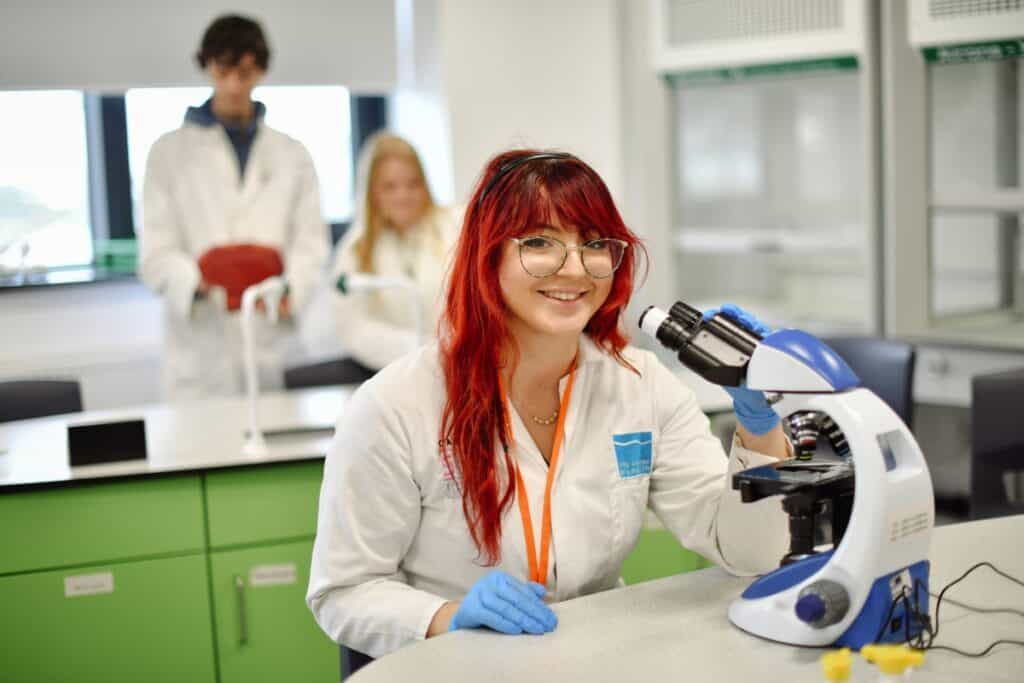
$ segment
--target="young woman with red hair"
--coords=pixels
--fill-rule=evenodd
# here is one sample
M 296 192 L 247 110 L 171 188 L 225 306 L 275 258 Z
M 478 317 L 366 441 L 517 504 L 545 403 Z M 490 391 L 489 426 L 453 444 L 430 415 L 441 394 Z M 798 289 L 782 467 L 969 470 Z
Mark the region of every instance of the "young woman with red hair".
M 743 505 L 729 486 L 727 473 L 788 457 L 788 441 L 760 392 L 735 390 L 736 407 L 741 423 L 728 459 L 691 392 L 648 352 L 628 346 L 621 325 L 643 247 L 624 224 L 604 183 L 588 165 L 570 154 L 524 150 L 502 153 L 488 164 L 471 199 L 451 270 L 440 342 L 397 360 L 360 388 L 346 406 L 326 462 L 307 602 L 322 628 L 335 641 L 375 658 L 410 642 L 460 628 L 486 627 L 506 633 L 545 633 L 558 623 L 549 604 L 621 585 L 621 564 L 637 541 L 648 504 L 683 544 L 736 573 L 757 573 L 774 567 L 788 543 L 787 520 L 777 500 Z M 752 327 L 758 323 L 739 310 L 730 312 Z

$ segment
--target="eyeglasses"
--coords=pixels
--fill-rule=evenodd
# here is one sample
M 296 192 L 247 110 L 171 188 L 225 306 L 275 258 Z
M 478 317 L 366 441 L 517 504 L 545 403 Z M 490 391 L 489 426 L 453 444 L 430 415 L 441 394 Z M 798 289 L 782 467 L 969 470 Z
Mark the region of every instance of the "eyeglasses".
M 557 273 L 565 264 L 570 250 L 579 252 L 583 268 L 592 278 L 603 279 L 610 277 L 618 268 L 629 245 L 626 241 L 609 238 L 601 238 L 589 240 L 580 245 L 568 246 L 558 239 L 542 235 L 533 235 L 520 238 L 508 238 L 518 245 L 521 265 L 528 274 L 536 278 L 543 278 Z

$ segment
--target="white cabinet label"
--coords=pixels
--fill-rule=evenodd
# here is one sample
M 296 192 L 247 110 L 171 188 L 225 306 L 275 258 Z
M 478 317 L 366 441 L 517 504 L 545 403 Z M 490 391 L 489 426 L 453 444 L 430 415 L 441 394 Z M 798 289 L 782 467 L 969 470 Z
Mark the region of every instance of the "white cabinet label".
M 253 566 L 250 571 L 249 584 L 254 587 L 292 584 L 297 581 L 297 572 L 295 563 L 288 563 L 286 564 Z
M 114 581 L 112 572 L 104 572 L 100 573 L 64 577 L 64 593 L 66 598 L 110 593 L 114 593 Z

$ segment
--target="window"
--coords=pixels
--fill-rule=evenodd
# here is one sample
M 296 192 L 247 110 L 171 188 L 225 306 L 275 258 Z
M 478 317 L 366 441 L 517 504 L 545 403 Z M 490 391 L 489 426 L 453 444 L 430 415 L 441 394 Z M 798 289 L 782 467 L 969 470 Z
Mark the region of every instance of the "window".
M 93 257 L 89 210 L 89 193 L 85 113 L 82 93 L 78 91 L 30 91 L 26 92 L 0 92 L 0 106 L 4 123 L 0 131 L 0 276 L 9 276 L 60 267 L 89 264 Z
M 866 175 L 859 72 L 845 68 L 818 72 L 730 78 L 676 78 L 673 83 L 676 112 L 676 260 L 680 290 L 687 292 L 688 303 L 704 308 L 730 300 L 755 310 L 773 325 L 794 325 L 824 333 L 862 333 L 872 330 L 874 292 L 871 275 L 871 240 L 865 200 Z
M 1024 272 L 1022 268 L 1020 215 L 1024 208 L 1024 184 L 1020 181 L 1024 155 L 1024 60 L 1014 58 L 991 61 L 949 64 L 929 63 L 930 163 L 931 167 L 930 210 L 930 313 L 936 319 L 975 314 L 1024 310 Z
M 268 86 L 255 89 L 252 97 L 267 106 L 266 124 L 299 140 L 310 153 L 317 171 L 320 187 L 322 212 L 326 222 L 335 222 L 349 219 L 352 211 L 352 151 L 349 95 L 346 88 L 335 86 Z M 210 88 L 188 88 L 134 89 L 126 93 L 128 144 L 136 225 L 140 224 L 142 193 L 146 162 L 151 146 L 162 134 L 180 127 L 187 108 L 200 105 L 210 96 Z

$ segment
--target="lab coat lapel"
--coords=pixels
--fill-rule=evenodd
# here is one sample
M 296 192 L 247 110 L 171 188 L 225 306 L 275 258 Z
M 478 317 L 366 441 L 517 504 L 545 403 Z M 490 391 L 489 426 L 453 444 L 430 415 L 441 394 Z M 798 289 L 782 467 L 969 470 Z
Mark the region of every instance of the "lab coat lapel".
M 244 175 L 236 193 L 239 212 L 244 211 L 246 207 L 258 206 L 259 202 L 259 195 L 268 183 L 272 170 L 269 166 L 268 161 L 264 152 L 266 143 L 265 136 L 261 135 L 258 128 L 257 132 L 252 142 Z M 235 150 L 231 149 L 232 156 Z M 237 169 L 237 158 L 235 162 Z
M 374 256 L 376 270 L 381 273 L 404 274 L 400 250 L 401 246 L 399 238 L 392 229 L 384 229 L 379 234 Z
M 416 278 L 421 294 L 421 304 L 425 311 L 432 311 L 438 305 L 438 301 L 427 297 L 427 292 L 441 292 L 445 263 L 445 258 L 442 239 L 435 215 L 431 213 L 423 227 L 422 241 L 418 253 L 416 268 Z
M 237 162 L 225 132 L 219 125 L 206 127 L 195 126 L 196 132 L 194 151 L 193 179 L 189 186 L 192 194 L 190 198 L 206 217 L 206 222 L 190 221 L 185 228 L 190 235 L 190 242 L 196 250 L 198 256 L 210 246 L 232 242 L 234 235 L 234 211 L 239 190 Z
M 547 469 L 547 464 L 518 412 L 510 401 L 506 401 L 506 409 L 509 410 L 514 446 L 511 453 L 514 459 L 522 464 L 524 460 L 528 460 L 532 463 L 531 467 L 536 466 L 546 473 Z
M 563 472 L 573 458 L 578 445 L 573 440 L 581 408 L 586 396 L 588 374 L 586 366 L 583 362 L 583 354 L 581 350 L 575 373 L 573 388 L 563 426 L 564 431 L 558 465 L 555 475 L 555 484 L 559 481 Z M 568 376 L 559 381 L 559 395 L 561 401 L 568 383 Z

